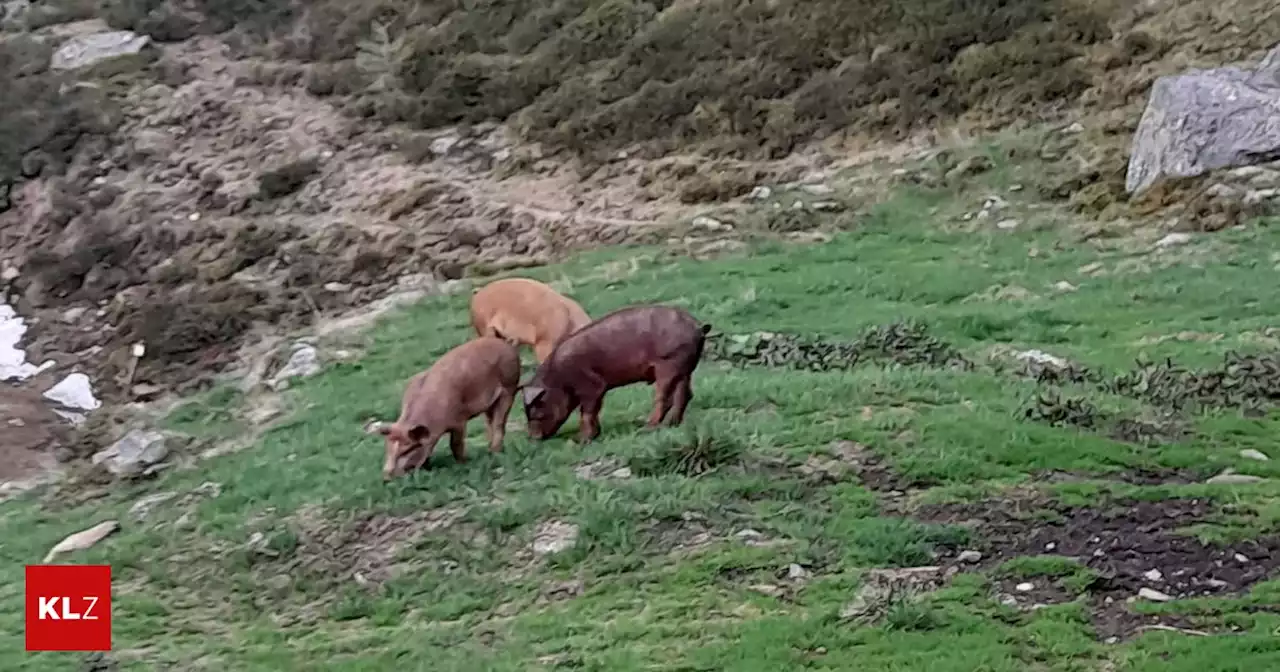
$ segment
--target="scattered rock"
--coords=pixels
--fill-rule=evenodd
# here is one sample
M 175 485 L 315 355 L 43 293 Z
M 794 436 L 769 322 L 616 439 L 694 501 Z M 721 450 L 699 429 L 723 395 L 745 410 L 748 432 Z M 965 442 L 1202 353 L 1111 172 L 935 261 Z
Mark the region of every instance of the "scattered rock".
M 165 435 L 157 431 L 133 429 L 110 447 L 93 455 L 90 461 L 95 465 L 101 465 L 110 473 L 117 476 L 133 476 L 141 474 L 167 457 L 169 452 Z
M 754 591 L 770 597 L 777 597 L 783 594 L 784 592 L 782 588 L 778 586 L 769 584 L 759 584 L 750 586 L 750 589 Z
M 1153 85 L 1147 105 L 1134 136 L 1126 178 L 1126 191 L 1140 193 L 1164 177 L 1193 177 L 1214 169 L 1258 163 L 1260 159 L 1280 153 L 1280 48 L 1278 46 L 1252 71 L 1230 66 L 1158 78 Z
M 984 173 L 992 169 L 993 165 L 992 161 L 986 156 L 982 155 L 978 155 L 964 158 L 944 174 L 945 179 L 950 180 L 972 176 Z
M 50 65 L 53 70 L 68 70 L 95 67 L 114 61 L 126 61 L 141 55 L 151 43 L 150 37 L 146 35 L 139 35 L 130 31 L 112 31 L 72 37 L 62 44 L 53 55 Z
M 1265 454 L 1255 449 L 1244 449 L 1239 453 L 1242 458 L 1260 461 L 1269 461 L 1269 457 Z
M 980 562 L 982 558 L 982 554 L 975 550 L 965 550 L 958 554 L 957 559 L 960 562 L 970 564 L 974 564 Z
M 798 564 L 793 563 L 788 566 L 788 579 L 793 580 L 802 580 L 808 577 L 808 572 L 803 567 Z
M 579 533 L 579 526 L 559 521 L 547 521 L 540 524 L 535 531 L 535 537 L 532 543 L 532 550 L 536 555 L 543 556 L 558 553 L 572 548 L 576 543 Z
M 1155 582 L 1159 582 L 1163 581 L 1163 575 L 1159 569 L 1154 569 L 1154 568 L 1144 573 L 1144 578 L 1150 581 Z
M 1054 284 L 1054 289 L 1061 292 L 1072 292 L 1077 291 L 1078 288 L 1070 282 L 1063 280 L 1065 281 L 1060 281 Z
M 120 526 L 117 521 L 112 520 L 100 523 L 91 528 L 69 535 L 53 547 L 44 558 L 42 562 L 47 563 L 60 554 L 82 550 L 90 548 L 106 537 L 118 530 Z
M 1245 564 L 1249 563 L 1250 559 L 1242 554 L 1238 553 L 1234 553 L 1233 557 L 1236 561 Z
M 1164 248 L 1186 244 L 1193 239 L 1189 233 L 1176 232 L 1168 234 L 1156 242 L 1156 246 L 1160 248 Z
M 94 396 L 91 383 L 87 375 L 80 373 L 72 373 L 44 393 L 45 397 L 68 408 L 83 410 L 95 410 L 102 404 Z
M 1044 352 L 1040 350 L 1028 350 L 1019 352 L 1014 355 L 1017 359 L 1037 364 L 1050 366 L 1055 368 L 1064 369 L 1070 367 L 1070 362 L 1064 359 Z
M 1064 134 L 1078 134 L 1084 132 L 1085 128 L 1080 122 L 1074 122 L 1060 131 Z
M 771 197 L 772 193 L 772 189 L 767 186 L 757 186 L 749 193 L 749 198 L 753 200 L 765 200 Z
M 149 514 L 153 508 L 177 496 L 177 492 L 161 492 L 145 496 L 136 501 L 131 507 L 129 511 L 130 515 L 139 520 L 145 519 Z
M 811 184 L 802 186 L 801 189 L 810 194 L 816 196 L 826 196 L 831 194 L 835 191 L 833 188 L 825 184 Z
M 735 536 L 741 539 L 759 539 L 763 537 L 761 533 L 753 529 L 747 528 L 737 532 Z
M 286 389 L 288 380 L 294 378 L 304 378 L 314 376 L 322 370 L 317 349 L 313 346 L 303 343 L 297 343 L 285 366 L 271 378 L 271 387 L 276 390 Z
M 1005 219 L 997 222 L 996 226 L 998 229 L 1007 231 L 1014 230 L 1019 226 L 1020 222 L 1016 219 Z
M 1174 598 L 1162 592 L 1149 588 L 1144 587 L 1139 590 L 1138 595 L 1139 598 L 1151 601 L 1166 602 L 1173 600 Z
M 1020 583 L 1015 586 L 1015 590 L 1019 592 L 1029 592 L 1035 589 L 1035 585 L 1030 582 L 1023 582 L 1025 583 Z

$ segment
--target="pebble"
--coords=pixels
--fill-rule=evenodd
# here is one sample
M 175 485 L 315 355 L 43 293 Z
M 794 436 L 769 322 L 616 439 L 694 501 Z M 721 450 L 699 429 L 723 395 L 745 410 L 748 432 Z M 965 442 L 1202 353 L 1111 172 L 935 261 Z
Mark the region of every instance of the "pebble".
M 1154 568 L 1144 573 L 1144 577 L 1148 580 L 1154 582 L 1158 582 L 1163 581 L 1163 574 L 1157 569 Z
M 751 192 L 749 198 L 756 200 L 764 200 L 769 198 L 772 194 L 772 189 L 767 186 L 756 186 Z
M 1250 559 L 1242 554 L 1236 552 L 1233 557 L 1237 562 L 1244 563 L 1249 563 Z
M 792 580 L 797 580 L 806 578 L 808 576 L 808 572 L 800 565 L 793 563 L 788 566 L 788 578 Z
M 960 552 L 957 558 L 959 562 L 973 564 L 979 562 L 982 558 L 982 554 L 975 550 L 967 550 Z
M 1057 548 L 1056 543 L 1052 542 L 1050 542 L 1045 545 L 1045 550 L 1048 551 L 1053 551 Z
M 997 222 L 996 227 L 1002 230 L 1015 230 L 1020 224 L 1019 220 L 1015 219 L 1005 219 Z
M 1255 449 L 1244 449 L 1239 453 L 1242 458 L 1260 461 L 1269 461 L 1269 457 L 1265 454 Z
M 1025 583 L 1021 583 L 1015 586 L 1015 590 L 1022 592 L 1029 592 L 1035 589 L 1034 583 L 1026 582 Z
M 1250 484 L 1264 481 L 1266 479 L 1256 476 L 1236 473 L 1229 469 L 1220 474 L 1206 480 L 1206 484 Z
M 1077 287 L 1071 283 L 1067 281 L 1063 280 L 1055 283 L 1054 287 L 1057 291 L 1066 292 L 1072 292 L 1077 290 Z

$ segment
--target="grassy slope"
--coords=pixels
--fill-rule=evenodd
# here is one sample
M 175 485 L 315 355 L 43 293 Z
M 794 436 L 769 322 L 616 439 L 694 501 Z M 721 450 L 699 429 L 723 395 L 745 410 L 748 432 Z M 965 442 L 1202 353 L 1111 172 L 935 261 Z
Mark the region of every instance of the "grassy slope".
M 0 665 L 6 669 L 74 669 L 78 657 L 20 653 L 21 569 L 67 533 L 112 516 L 125 522 L 122 533 L 74 560 L 110 562 L 116 568 L 116 656 L 142 670 L 175 663 L 182 669 L 525 670 L 555 663 L 593 670 L 834 669 L 907 670 L 1261 670 L 1280 665 L 1279 616 L 1244 611 L 1244 602 L 1182 601 L 1171 607 L 1244 628 L 1238 636 L 1195 639 L 1158 631 L 1112 647 L 1096 642 L 1082 602 L 1020 614 L 995 602 L 984 574 L 962 574 L 942 590 L 898 606 L 877 624 L 855 627 L 836 618 L 869 567 L 928 565 L 933 544 L 964 547 L 964 533 L 887 516 L 855 477 L 823 486 L 769 466 L 773 457 L 799 463 L 837 438 L 863 442 L 941 499 L 1002 487 L 1045 469 L 1102 477 L 1118 469 L 1167 465 L 1209 475 L 1225 466 L 1280 477 L 1280 467 L 1237 459 L 1240 447 L 1267 448 L 1278 421 L 1220 414 L 1198 420 L 1201 437 L 1150 449 L 1019 420 L 1015 413 L 1034 390 L 1030 382 L 991 373 L 863 365 L 849 372 L 803 373 L 702 364 L 688 429 L 747 467 L 724 467 L 698 478 L 644 470 L 687 435 L 682 431 L 637 432 L 651 398 L 643 385 L 610 393 L 601 441 L 584 449 L 563 438 L 535 446 L 514 430 L 499 457 L 479 451 L 480 422 L 472 429 L 472 464 L 459 468 L 438 452 L 439 469 L 385 486 L 380 480 L 381 447 L 358 430 L 369 415 L 394 416 L 404 379 L 468 336 L 463 296 L 425 302 L 379 325 L 359 362 L 337 365 L 294 389 L 300 412 L 252 448 L 76 508 L 6 503 L 0 523 Z M 1032 221 L 1017 231 L 946 232 L 939 222 L 959 207 L 955 193 L 906 191 L 827 245 L 807 247 L 760 243 L 751 254 L 698 263 L 652 250 L 618 250 L 590 255 L 534 275 L 575 279 L 572 292 L 594 314 L 640 301 L 679 303 L 725 332 L 780 330 L 850 337 L 865 327 L 909 316 L 976 357 L 994 345 L 1037 347 L 1096 366 L 1121 368 L 1140 352 L 1208 364 L 1230 348 L 1254 349 L 1268 319 L 1278 233 L 1260 226 L 1202 238 L 1175 252 L 1143 255 L 1089 247 Z M 371 572 L 373 551 L 331 530 L 371 515 L 408 516 L 457 511 L 462 517 L 400 549 L 401 572 L 375 592 L 359 587 L 351 572 Z M 1274 528 L 1280 516 L 1275 484 L 1228 488 L 1166 487 L 1231 500 L 1239 513 L 1226 524 L 1247 535 Z M 540 562 L 523 551 L 538 523 L 552 518 L 581 526 L 576 547 Z M 206 481 L 220 484 L 222 494 L 169 501 L 140 523 L 125 514 L 132 501 L 151 491 L 191 492 Z M 218 431 L 234 398 L 212 395 L 175 418 L 189 429 Z M 576 465 L 606 457 L 634 467 L 635 479 L 592 481 L 575 476 Z M 807 586 L 781 599 L 751 589 L 757 584 L 778 584 L 792 562 L 812 568 Z M 1027 301 L 972 301 L 994 285 L 1020 285 L 1040 297 Z M 1186 331 L 1223 333 L 1221 341 L 1139 344 L 1140 339 Z M 696 554 L 671 550 L 698 524 L 716 538 Z M 1090 278 L 1077 270 L 1097 261 L 1114 270 L 1137 261 L 1140 271 Z M 1252 603 L 1280 602 L 1280 582 L 1255 585 Z M 749 527 L 777 544 L 748 546 L 736 533 Z M 584 594 L 559 600 L 556 586 L 582 580 Z M 1206 263 L 1158 264 L 1160 254 Z M 1065 279 L 1080 290 L 1056 294 L 1050 287 Z M 255 531 L 263 534 L 264 551 L 245 546 Z

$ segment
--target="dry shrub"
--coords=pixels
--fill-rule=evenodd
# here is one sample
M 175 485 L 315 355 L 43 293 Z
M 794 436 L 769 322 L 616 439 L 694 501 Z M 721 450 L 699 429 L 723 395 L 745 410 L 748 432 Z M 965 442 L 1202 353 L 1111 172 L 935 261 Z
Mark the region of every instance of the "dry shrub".
M 305 83 L 317 95 L 349 95 L 352 113 L 424 127 L 512 118 L 523 136 L 588 157 L 638 143 L 657 151 L 693 143 L 729 155 L 781 155 L 799 144 L 843 129 L 896 135 L 974 110 L 999 121 L 1061 105 L 1092 84 L 1079 56 L 1085 47 L 1111 38 L 1106 21 L 1116 12 L 1114 0 L 907 0 L 892 4 L 877 0 L 716 0 L 679 4 L 666 0 L 317 0 L 302 14 L 287 0 L 194 1 L 206 29 L 222 30 L 234 23 L 244 33 L 263 35 L 276 31 L 275 56 L 315 63 L 364 63 L 358 70 L 314 70 Z M 157 0 L 113 0 L 149 17 L 167 6 Z M 1135 36 L 1122 47 L 1136 56 L 1158 48 Z

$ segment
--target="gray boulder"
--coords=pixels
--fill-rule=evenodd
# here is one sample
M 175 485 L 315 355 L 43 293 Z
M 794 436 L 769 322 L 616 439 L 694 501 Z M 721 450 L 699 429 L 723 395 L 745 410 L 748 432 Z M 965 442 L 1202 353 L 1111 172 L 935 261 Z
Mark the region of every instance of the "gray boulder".
M 149 468 L 165 459 L 169 453 L 165 435 L 159 432 L 134 429 L 110 447 L 93 455 L 90 461 L 95 465 L 100 465 L 113 475 L 122 476 L 134 476 L 146 472 Z
M 1279 44 L 1252 70 L 1230 66 L 1157 78 L 1133 141 L 1126 179 L 1126 191 L 1140 193 L 1164 177 L 1193 177 L 1215 169 L 1260 163 L 1280 159 L 1280 48 Z

